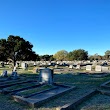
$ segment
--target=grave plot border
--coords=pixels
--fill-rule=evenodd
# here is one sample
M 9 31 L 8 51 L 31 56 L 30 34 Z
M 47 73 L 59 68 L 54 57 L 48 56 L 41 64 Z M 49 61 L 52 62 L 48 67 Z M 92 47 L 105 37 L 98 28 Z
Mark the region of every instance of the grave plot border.
M 12 86 L 18 84 L 26 83 L 29 82 L 33 82 L 33 80 L 25 80 L 27 81 L 23 81 L 14 83 L 14 82 L 10 84 L 6 84 L 0 85 L 0 87 L 1 89 L 7 87 Z M 37 82 L 37 81 L 36 80 L 36 82 Z
M 56 110 L 77 110 L 77 106 L 85 101 L 89 98 L 99 93 L 100 93 L 104 94 L 102 92 L 96 89 L 97 90 L 92 90 L 88 93 L 85 94 L 79 98 L 72 102 L 64 105 L 64 106 L 56 108 Z M 105 93 L 105 95 L 106 95 L 106 94 Z
M 76 89 L 76 87 L 74 86 L 70 87 L 72 86 L 68 86 L 56 84 L 56 85 L 60 87 L 64 87 L 66 89 L 61 92 L 60 90 L 60 92 L 55 94 L 56 95 L 49 96 L 46 98 L 42 100 L 38 101 L 36 99 L 36 101 L 31 99 L 31 97 L 27 98 L 29 99 L 19 96 L 15 95 L 12 95 L 12 98 L 16 101 L 31 107 L 34 108 L 34 107 L 38 107 L 47 101 L 48 101 L 54 98 L 66 93 L 74 89 Z M 51 91 L 49 90 L 48 90 L 46 91 Z M 57 89 L 56 87 L 55 89 Z M 45 92 L 44 90 L 43 92 Z M 40 94 L 39 92 L 38 94 Z
M 77 110 L 77 108 L 76 107 L 80 104 L 87 100 L 89 98 L 99 93 L 103 94 L 104 95 L 109 95 L 110 97 L 110 92 L 108 92 L 101 90 L 95 89 L 97 90 L 93 90 L 86 94 L 82 96 L 78 99 L 77 99 L 73 102 L 66 104 L 63 106 L 55 109 L 58 110 Z
M 35 88 L 37 85 L 37 87 L 41 85 L 37 84 L 36 85 L 24 87 L 18 89 L 12 90 L 11 90 L 6 89 L 9 87 L 7 87 L 3 89 L 2 88 L 2 93 L 5 94 L 12 93 L 10 94 L 15 94 L 17 92 L 22 91 L 28 89 Z M 29 83 L 33 83 L 37 81 L 32 81 L 30 82 L 26 82 Z
M 54 89 L 57 89 L 59 87 L 52 87 L 54 88 L 43 90 L 43 91 L 30 94 L 31 95 L 22 96 L 20 97 L 27 98 L 28 98 L 32 96 L 46 92 Z M 16 93 L 16 95 L 17 95 L 17 94 Z M 18 95 L 19 95 L 19 94 L 18 93 Z
M 107 81 L 100 85 L 101 88 L 110 89 L 110 86 L 106 85 L 110 83 L 110 80 Z
M 102 78 L 107 76 L 110 75 L 110 73 L 102 72 L 91 72 L 93 73 L 87 72 L 83 72 L 85 73 L 81 72 L 78 74 L 83 75 L 90 77 L 97 78 Z

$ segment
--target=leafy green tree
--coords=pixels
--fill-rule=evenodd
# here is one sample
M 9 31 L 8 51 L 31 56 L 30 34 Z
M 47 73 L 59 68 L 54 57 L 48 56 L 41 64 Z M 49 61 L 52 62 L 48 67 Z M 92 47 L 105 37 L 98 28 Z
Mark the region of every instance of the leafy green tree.
M 36 53 L 32 50 L 33 46 L 29 41 L 27 41 L 19 36 L 8 35 L 10 36 L 6 39 L 8 40 L 4 39 L 0 39 L 0 54 L 2 58 L 7 59 L 12 59 L 14 63 L 14 67 L 16 63 L 16 60 L 29 60 L 27 61 L 32 60 L 36 61 L 35 60 L 37 59 L 38 55 L 36 55 Z
M 7 43 L 6 39 L 0 39 L 0 61 L 6 61 L 7 59 L 7 49 L 8 51 Z
M 88 52 L 82 49 L 77 49 L 79 50 L 75 50 L 71 53 L 73 54 L 72 57 L 73 55 L 73 60 L 87 60 L 88 58 Z
M 53 59 L 54 58 L 57 60 L 62 60 L 60 61 L 64 60 L 68 60 L 67 59 L 68 52 L 65 50 L 61 50 L 59 51 L 53 55 Z
M 74 58 L 73 52 L 69 52 L 67 55 L 67 60 L 71 61 L 75 59 Z
M 40 56 L 40 60 L 49 61 L 54 60 L 53 57 L 53 55 L 49 55 L 45 54 L 47 55 L 42 55 Z
M 105 59 L 110 59 L 110 50 L 108 50 L 106 51 L 104 57 L 105 55 Z

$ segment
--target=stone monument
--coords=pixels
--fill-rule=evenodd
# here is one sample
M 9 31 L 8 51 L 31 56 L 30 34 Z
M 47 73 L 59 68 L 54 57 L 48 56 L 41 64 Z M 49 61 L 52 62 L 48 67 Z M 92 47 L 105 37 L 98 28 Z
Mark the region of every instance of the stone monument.
M 4 70 L 1 76 L 4 77 L 8 77 L 7 72 L 8 71 Z
M 86 65 L 86 71 L 92 71 L 92 66 L 90 65 Z
M 53 70 L 48 68 L 44 68 L 46 69 L 40 69 L 39 80 L 40 83 L 49 84 L 53 84 Z

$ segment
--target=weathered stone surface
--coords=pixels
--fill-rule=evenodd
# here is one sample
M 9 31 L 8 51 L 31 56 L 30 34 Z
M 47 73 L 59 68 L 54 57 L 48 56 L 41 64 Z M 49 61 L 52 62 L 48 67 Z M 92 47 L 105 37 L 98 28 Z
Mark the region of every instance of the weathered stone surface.
M 92 71 L 92 66 L 90 65 L 86 65 L 86 70 L 88 71 Z
M 100 65 L 96 65 L 95 67 L 95 71 L 100 72 L 102 71 L 102 67 Z

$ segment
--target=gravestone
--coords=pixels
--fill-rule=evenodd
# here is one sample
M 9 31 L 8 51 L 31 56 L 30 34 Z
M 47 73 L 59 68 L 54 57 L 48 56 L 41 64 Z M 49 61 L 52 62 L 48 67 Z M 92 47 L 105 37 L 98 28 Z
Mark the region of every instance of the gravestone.
M 95 67 L 95 71 L 100 72 L 102 71 L 102 67 L 100 65 L 96 65 Z
M 81 67 L 82 66 L 78 65 L 77 64 L 76 69 L 81 69 Z
M 58 68 L 58 65 L 55 65 L 55 68 Z
M 90 65 L 86 65 L 86 70 L 88 71 L 92 71 L 92 66 Z
M 18 73 L 16 71 L 12 71 L 11 78 L 13 79 L 17 79 L 18 77 Z
M 25 62 L 21 63 L 21 66 L 24 70 L 27 69 L 28 66 L 27 63 L 23 63 Z
M 1 66 L 4 67 L 4 62 L 1 62 Z
M 105 72 L 109 71 L 109 68 L 107 67 L 102 66 L 102 71 Z
M 1 76 L 4 77 L 8 77 L 7 72 L 8 71 L 4 70 Z
M 36 65 L 35 61 L 33 65 L 36 66 Z
M 19 67 L 19 63 L 17 61 L 16 66 L 17 67 Z
M 46 68 L 44 69 L 40 69 L 39 80 L 39 82 L 46 84 L 53 84 L 53 70 L 49 69 L 50 68 Z
M 70 64 L 69 69 L 73 69 L 73 65 L 71 65 Z

